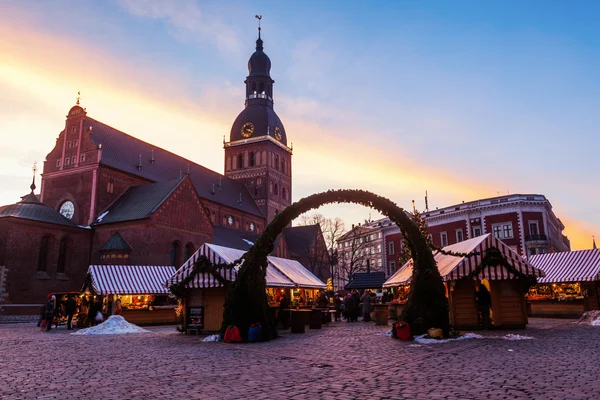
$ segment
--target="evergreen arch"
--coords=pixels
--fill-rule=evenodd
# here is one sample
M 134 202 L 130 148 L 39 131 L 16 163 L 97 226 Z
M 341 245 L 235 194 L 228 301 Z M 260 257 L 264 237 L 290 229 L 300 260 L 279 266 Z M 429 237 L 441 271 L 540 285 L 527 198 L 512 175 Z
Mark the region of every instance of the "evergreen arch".
M 306 197 L 291 205 L 277 215 L 266 228 L 263 233 L 243 257 L 234 264 L 243 263 L 239 269 L 237 279 L 229 286 L 224 309 L 222 332 L 230 325 L 238 326 L 245 340 L 250 324 L 260 322 L 263 327 L 263 340 L 270 340 L 277 336 L 274 316 L 270 313 L 266 291 L 266 279 L 267 257 L 274 249 L 274 241 L 291 222 L 303 213 L 327 204 L 338 203 L 355 203 L 374 209 L 386 216 L 399 227 L 408 243 L 414 263 L 412 282 L 407 303 L 403 310 L 402 319 L 409 323 L 413 334 L 420 334 L 432 327 L 442 328 L 446 336 L 449 331 L 449 311 L 445 288 L 427 241 L 420 232 L 418 227 L 407 215 L 405 211 L 390 200 L 367 191 L 359 190 L 331 190 Z

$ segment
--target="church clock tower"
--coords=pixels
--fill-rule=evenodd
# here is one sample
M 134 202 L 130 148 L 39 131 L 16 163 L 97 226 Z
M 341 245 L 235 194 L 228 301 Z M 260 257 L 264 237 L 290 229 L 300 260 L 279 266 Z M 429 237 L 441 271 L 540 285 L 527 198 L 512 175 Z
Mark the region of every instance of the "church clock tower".
M 245 107 L 235 120 L 231 129 L 229 142 L 224 142 L 225 156 L 225 175 L 230 178 L 243 181 L 248 188 L 257 204 L 266 216 L 267 223 L 271 221 L 276 214 L 291 204 L 292 186 L 292 170 L 291 166 L 292 150 L 287 144 L 287 138 L 284 126 L 274 110 L 273 91 L 274 80 L 270 76 L 271 61 L 263 51 L 263 43 L 261 39 L 259 26 L 259 34 L 256 43 L 256 50 L 248 61 L 249 74 L 245 81 L 246 86 Z

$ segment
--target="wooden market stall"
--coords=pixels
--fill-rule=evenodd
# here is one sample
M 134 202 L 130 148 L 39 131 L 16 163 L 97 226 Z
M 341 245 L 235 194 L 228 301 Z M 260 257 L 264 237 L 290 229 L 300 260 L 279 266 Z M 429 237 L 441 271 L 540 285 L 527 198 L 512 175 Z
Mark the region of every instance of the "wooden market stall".
M 475 254 L 468 257 L 462 257 L 435 253 L 434 258 L 445 285 L 450 309 L 450 320 L 456 329 L 476 329 L 480 326 L 475 295 L 475 284 L 478 280 L 489 289 L 492 299 L 491 316 L 494 327 L 513 328 L 524 328 L 528 322 L 525 297 L 527 287 L 535 278 L 544 277 L 544 272 L 530 264 L 502 242 L 489 233 L 478 237 L 448 246 L 443 249 L 454 253 Z M 411 259 L 385 282 L 383 287 L 401 289 L 400 293 L 406 293 L 412 278 L 413 265 Z
M 176 300 L 164 286 L 164 282 L 175 273 L 175 267 L 169 266 L 108 265 L 90 265 L 88 269 L 88 277 L 82 291 L 91 297 L 91 302 L 102 301 L 102 310 L 106 317 L 113 314 L 115 302 L 120 298 L 123 311 L 122 315 L 128 321 L 137 325 L 176 324 Z
M 226 282 L 222 283 L 210 272 L 197 273 L 185 286 L 184 305 L 184 331 L 194 330 L 198 332 L 217 332 L 221 327 L 226 293 L 227 283 L 237 280 L 238 265 L 232 269 L 221 268 L 216 271 Z M 293 302 L 299 301 L 302 296 L 306 299 L 314 299 L 320 290 L 326 290 L 327 286 L 297 261 L 269 256 L 266 277 L 267 292 L 271 306 L 275 309 L 279 306 L 278 301 L 288 290 Z M 243 256 L 246 251 L 210 244 L 203 244 L 170 278 L 165 286 L 175 285 L 185 281 L 192 274 L 195 264 L 201 256 L 205 256 L 214 264 L 230 264 Z
M 537 284 L 532 287 L 527 295 L 529 315 L 539 317 L 566 317 L 579 318 L 585 311 L 600 309 L 600 249 L 542 254 L 531 256 L 529 261 L 534 266 L 543 270 L 547 275 L 543 278 L 539 279 Z

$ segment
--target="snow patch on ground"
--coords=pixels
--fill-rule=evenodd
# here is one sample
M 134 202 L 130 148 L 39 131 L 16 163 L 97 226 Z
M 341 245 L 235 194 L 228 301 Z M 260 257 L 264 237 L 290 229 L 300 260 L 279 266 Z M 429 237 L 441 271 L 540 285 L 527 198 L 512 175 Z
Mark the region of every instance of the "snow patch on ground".
M 105 322 L 90 328 L 85 328 L 71 334 L 74 335 L 104 335 L 125 334 L 146 333 L 150 333 L 150 331 L 128 322 L 121 316 L 117 315 L 112 315 Z
M 600 310 L 594 310 L 586 312 L 582 315 L 582 317 L 575 323 L 582 324 L 596 326 L 600 326 Z
M 202 342 L 219 342 L 221 339 L 219 334 L 216 334 L 208 336 L 202 340 L 204 341 Z
M 432 344 L 445 343 L 454 341 L 458 341 L 472 339 L 496 339 L 516 341 L 517 340 L 530 340 L 534 339 L 534 337 L 523 335 L 513 334 L 509 334 L 502 336 L 485 336 L 473 333 L 467 333 L 456 338 L 440 339 L 426 338 L 427 335 L 420 335 L 414 337 L 414 342 L 422 344 Z

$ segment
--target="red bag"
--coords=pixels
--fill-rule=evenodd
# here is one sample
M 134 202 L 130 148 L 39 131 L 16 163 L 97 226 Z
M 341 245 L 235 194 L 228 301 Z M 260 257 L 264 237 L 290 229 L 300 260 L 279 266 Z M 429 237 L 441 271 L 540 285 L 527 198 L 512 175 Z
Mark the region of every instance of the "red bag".
M 240 331 L 238 327 L 236 326 L 230 325 L 226 330 L 224 336 L 224 341 L 227 343 L 240 342 L 242 341 Z
M 409 324 L 403 321 L 400 321 L 395 324 L 395 329 L 397 338 L 401 340 L 405 341 L 409 340 L 411 336 Z

